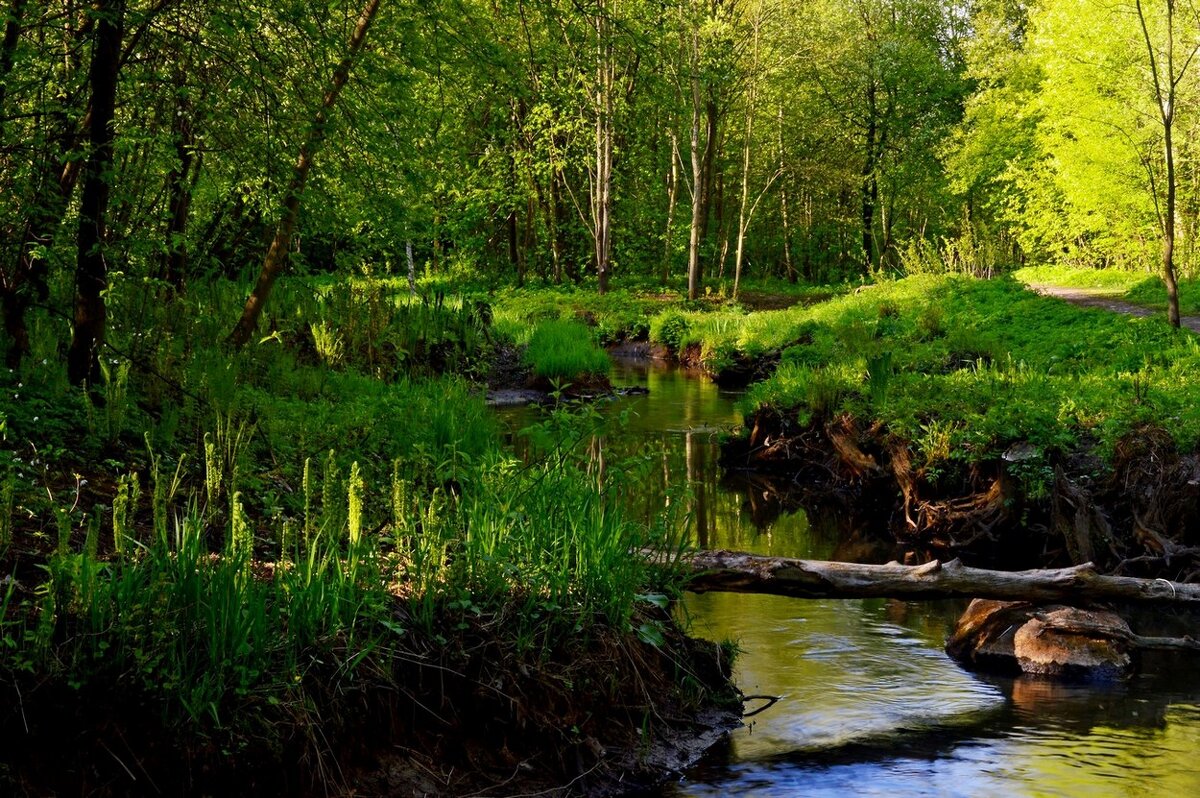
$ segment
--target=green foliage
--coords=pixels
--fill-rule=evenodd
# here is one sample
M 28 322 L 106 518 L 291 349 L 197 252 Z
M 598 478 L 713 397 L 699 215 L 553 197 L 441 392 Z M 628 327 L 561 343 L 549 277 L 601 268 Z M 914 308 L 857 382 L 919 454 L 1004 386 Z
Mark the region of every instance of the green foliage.
M 649 334 L 650 340 L 667 346 L 673 351 L 678 352 L 682 350 L 684 340 L 688 337 L 690 330 L 690 322 L 685 315 L 676 311 L 668 311 L 654 317 L 650 325 Z
M 590 330 L 577 322 L 556 320 L 539 322 L 533 329 L 524 357 L 536 375 L 552 380 L 573 381 L 606 374 L 610 364 L 607 354 L 596 345 Z
M 1191 381 L 1181 376 L 1200 366 L 1200 348 L 1189 334 L 1173 331 L 1160 322 L 1083 309 L 1034 295 L 1011 281 L 978 281 L 961 278 L 910 278 L 810 309 L 810 318 L 830 324 L 807 346 L 789 349 L 775 377 L 752 387 L 743 405 L 747 411 L 763 406 L 797 410 L 803 419 L 843 412 L 886 423 L 893 434 L 915 443 L 917 452 L 930 463 L 952 459 L 970 461 L 998 458 L 1013 442 L 1029 442 L 1044 454 L 1067 451 L 1085 433 L 1100 440 L 1102 451 L 1110 450 L 1116 440 L 1144 423 L 1167 417 L 1180 450 L 1191 451 L 1200 445 L 1200 419 Z M 880 339 L 866 333 L 878 324 L 878 306 L 885 300 L 901 308 L 897 324 Z M 929 336 L 927 316 L 932 305 L 942 309 L 938 324 L 945 334 Z M 1045 469 L 1026 464 L 1031 486 L 1042 484 Z M 893 372 L 884 380 L 884 359 L 890 352 Z M 867 373 L 866 386 L 853 375 Z

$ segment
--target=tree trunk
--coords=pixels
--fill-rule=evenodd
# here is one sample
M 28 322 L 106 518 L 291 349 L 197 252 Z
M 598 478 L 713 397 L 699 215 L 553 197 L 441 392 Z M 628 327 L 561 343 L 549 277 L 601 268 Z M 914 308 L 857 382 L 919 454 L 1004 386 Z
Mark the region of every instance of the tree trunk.
M 506 226 L 508 242 L 508 251 L 510 263 L 515 270 L 517 287 L 522 287 L 524 283 L 524 270 L 518 237 L 518 223 L 516 211 L 512 210 L 509 214 L 506 221 Z
M 690 157 L 692 172 L 692 213 L 689 236 L 688 299 L 695 300 L 699 296 L 701 277 L 700 248 L 707 205 L 704 196 L 706 185 L 703 167 L 703 154 L 700 147 L 701 87 L 699 41 L 699 32 L 694 30 L 691 34 L 690 57 L 692 100 L 692 120 L 690 134 Z
M 188 263 L 188 249 L 186 243 L 186 233 L 189 220 L 192 195 L 200 167 L 195 145 L 193 109 L 184 92 L 185 84 L 184 76 L 179 74 L 176 89 L 179 93 L 173 132 L 176 154 L 176 161 L 167 179 L 169 198 L 165 256 L 163 266 L 163 278 L 177 292 L 181 292 L 185 286 Z
M 613 127 L 615 68 L 613 61 L 612 32 L 609 18 L 616 0 L 600 0 L 596 8 L 593 25 L 596 38 L 594 87 L 593 98 L 595 118 L 595 158 L 590 190 L 590 202 L 593 245 L 593 259 L 597 275 L 599 294 L 605 294 L 609 284 L 611 260 L 611 191 L 614 137 Z
M 875 156 L 876 150 L 877 125 L 874 113 L 875 90 L 873 84 L 868 90 L 869 119 L 866 134 L 865 156 L 861 176 L 861 203 L 862 245 L 864 253 L 864 272 L 869 274 L 874 265 L 874 214 L 878 193 Z
M 701 216 L 700 243 L 702 247 L 708 242 L 711 230 L 712 208 L 717 180 L 716 167 L 716 153 L 718 142 L 719 109 L 715 100 L 710 95 L 705 103 L 705 140 L 702 168 L 705 188 L 702 197 L 703 206 Z
M 411 238 L 406 243 L 405 251 L 406 255 L 407 277 L 410 293 L 414 295 L 417 293 L 416 282 L 416 271 Z
M 25 220 L 14 271 L 0 271 L 0 292 L 3 296 L 5 327 L 10 343 L 6 356 L 6 367 L 16 370 L 31 349 L 24 315 L 34 299 L 44 302 L 48 297 L 48 264 L 42 253 L 63 221 L 80 172 L 80 160 L 70 158 L 89 129 L 93 115 L 89 109 L 78 124 L 72 123 L 65 110 L 59 108 L 49 114 L 58 130 L 57 135 L 51 137 L 53 152 L 44 153 L 38 158 L 42 163 L 36 185 L 36 195 Z M 80 40 L 92 30 L 92 17 L 88 15 L 82 19 L 79 32 L 71 31 L 68 52 L 83 48 Z M 6 39 L 15 32 L 11 19 L 5 33 Z M 14 56 L 17 39 L 13 38 Z
M 125 7 L 124 0 L 98 0 L 93 7 L 96 15 L 94 48 L 89 73 L 91 100 L 90 148 L 80 202 L 73 329 L 72 339 L 67 355 L 68 377 L 72 384 L 98 383 L 101 378 L 97 351 L 105 339 L 106 309 L 103 293 L 107 286 L 107 266 L 104 249 L 114 137 L 113 126 Z
M 245 345 L 253 334 L 260 316 L 276 280 L 285 267 L 287 253 L 297 220 L 301 198 L 315 153 L 325 137 L 329 114 L 348 78 L 350 70 L 365 41 L 368 31 L 382 0 L 366 0 L 350 40 L 347 53 L 334 71 L 332 81 L 305 140 L 301 147 L 283 203 L 279 220 L 259 276 L 239 320 L 227 338 L 227 344 L 236 349 Z
M 1167 293 L 1168 305 L 1168 318 L 1170 325 L 1176 328 L 1180 327 L 1180 315 L 1177 280 L 1174 267 L 1175 221 L 1177 194 L 1173 140 L 1173 108 L 1164 120 L 1164 134 L 1167 192 L 1163 222 L 1163 277 Z
M 1163 280 L 1167 291 L 1169 323 L 1177 329 L 1180 325 L 1178 289 L 1174 265 L 1177 193 L 1177 179 L 1175 171 L 1175 155 L 1173 138 L 1178 87 L 1197 52 L 1194 48 L 1177 70 L 1175 60 L 1175 4 L 1170 0 L 1166 3 L 1166 46 L 1161 65 L 1151 37 L 1145 11 L 1140 0 L 1136 0 L 1135 7 L 1147 52 L 1151 76 L 1154 86 L 1164 140 L 1166 191 L 1165 207 L 1160 215 L 1163 240 Z M 1152 175 L 1150 185 L 1152 191 L 1156 191 Z
M 1011 572 L 966 567 L 958 559 L 943 564 L 937 560 L 918 566 L 861 564 L 777 558 L 729 551 L 698 551 L 684 556 L 679 563 L 691 576 L 686 588 L 693 593 L 713 591 L 768 594 L 801 598 L 899 598 L 908 599 L 987 598 L 1005 600 L 1056 601 L 1113 601 L 1200 604 L 1200 584 L 1104 575 L 1097 573 L 1091 563 L 1064 569 L 1040 569 Z
M 22 27 L 24 10 L 27 0 L 12 0 L 7 16 L 3 40 L 0 44 L 0 141 L 3 141 L 3 130 L 5 115 L 5 106 L 8 78 L 14 64 L 17 45 L 19 41 Z
M 563 272 L 562 259 L 562 244 L 558 228 L 559 204 L 557 185 L 558 178 L 556 173 L 552 171 L 544 197 L 544 215 L 552 262 L 552 277 L 555 285 L 561 285 Z
M 783 235 L 783 258 L 787 279 L 794 285 L 797 281 L 797 275 L 792 259 L 791 232 L 789 222 L 787 181 L 783 141 L 783 126 L 784 120 L 783 107 L 781 103 L 778 107 L 778 135 L 777 144 L 779 152 L 779 173 L 782 179 L 780 197 L 781 222 Z
M 679 182 L 679 171 L 678 164 L 679 160 L 678 137 L 675 130 L 671 129 L 669 133 L 671 144 L 670 157 L 671 163 L 668 175 L 668 202 L 666 222 L 664 232 L 664 245 L 661 282 L 664 287 L 669 283 L 673 244 L 673 231 L 675 211 L 677 206 Z
M 737 300 L 743 266 L 745 238 L 749 222 L 747 215 L 749 196 L 749 186 L 751 146 L 757 91 L 757 77 L 759 57 L 759 37 L 761 18 L 756 16 L 753 23 L 753 51 L 750 84 L 747 91 L 746 114 L 744 133 L 741 187 L 737 232 L 734 277 L 732 295 L 733 299 Z

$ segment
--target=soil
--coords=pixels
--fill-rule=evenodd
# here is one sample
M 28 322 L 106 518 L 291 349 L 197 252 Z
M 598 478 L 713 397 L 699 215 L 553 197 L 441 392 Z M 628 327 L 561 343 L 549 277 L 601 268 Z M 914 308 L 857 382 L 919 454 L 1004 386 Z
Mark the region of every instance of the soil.
M 742 721 L 740 695 L 729 681 L 729 660 L 723 648 L 686 637 L 665 615 L 658 619 L 666 639 L 653 647 L 627 631 L 597 628 L 534 653 L 506 639 L 501 618 L 472 619 L 449 640 L 406 637 L 392 675 L 367 674 L 352 680 L 336 673 L 315 673 L 301 700 L 288 708 L 247 699 L 241 707 L 224 708 L 223 725 L 166 724 L 160 699 L 135 684 L 75 685 L 3 674 L 4 693 L 12 698 L 0 710 L 0 795 L 77 795 L 180 794 L 414 796 L 486 795 L 611 796 L 651 788 L 688 766 Z

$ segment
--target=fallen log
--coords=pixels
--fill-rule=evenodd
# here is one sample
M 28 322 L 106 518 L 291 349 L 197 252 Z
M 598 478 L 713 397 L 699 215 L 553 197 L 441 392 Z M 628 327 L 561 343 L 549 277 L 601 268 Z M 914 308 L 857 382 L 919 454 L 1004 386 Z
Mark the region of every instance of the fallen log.
M 906 566 L 896 563 L 873 565 L 770 557 L 730 551 L 698 551 L 683 555 L 677 564 L 690 574 L 686 589 L 697 594 L 712 591 L 767 594 L 803 598 L 895 598 L 910 599 L 985 598 L 1007 600 L 1079 602 L 1115 600 L 1133 602 L 1174 603 L 1200 603 L 1200 584 L 1170 582 L 1164 579 L 1147 579 L 1099 574 L 1090 562 L 1070 568 L 1000 571 L 967 567 L 957 559 L 945 563 L 935 560 L 920 566 Z

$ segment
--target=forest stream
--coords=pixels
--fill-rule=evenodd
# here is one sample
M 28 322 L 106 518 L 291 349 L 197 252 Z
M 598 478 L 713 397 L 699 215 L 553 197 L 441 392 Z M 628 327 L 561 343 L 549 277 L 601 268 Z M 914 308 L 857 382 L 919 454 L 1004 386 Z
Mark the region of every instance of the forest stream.
M 893 600 L 803 600 L 756 595 L 713 593 L 687 596 L 683 604 L 695 634 L 715 640 L 736 640 L 740 647 L 734 679 L 745 692 L 783 697 L 660 793 L 665 796 L 916 795 L 1200 795 L 1200 772 L 1193 761 L 1200 748 L 1200 685 L 1194 657 L 1148 654 L 1138 676 L 1122 684 L 1076 685 L 979 676 L 961 669 L 941 649 L 965 602 L 905 602 Z M 704 378 L 661 363 L 618 360 L 611 376 L 615 386 L 647 386 L 650 394 L 617 400 L 602 407 L 608 418 L 630 409 L 628 425 L 605 436 L 602 446 L 615 447 L 661 442 L 663 466 L 642 496 L 648 504 L 680 500 L 677 489 L 687 480 L 690 534 L 698 546 L 804 558 L 886 561 L 894 552 L 824 511 L 782 512 L 757 488 L 724 478 L 718 465 L 718 433 L 737 425 L 736 394 L 724 392 Z M 1151 610 L 1158 615 L 1131 620 L 1178 632 L 1195 623 L 1171 610 Z M 513 432 L 533 419 L 534 409 L 499 411 Z

